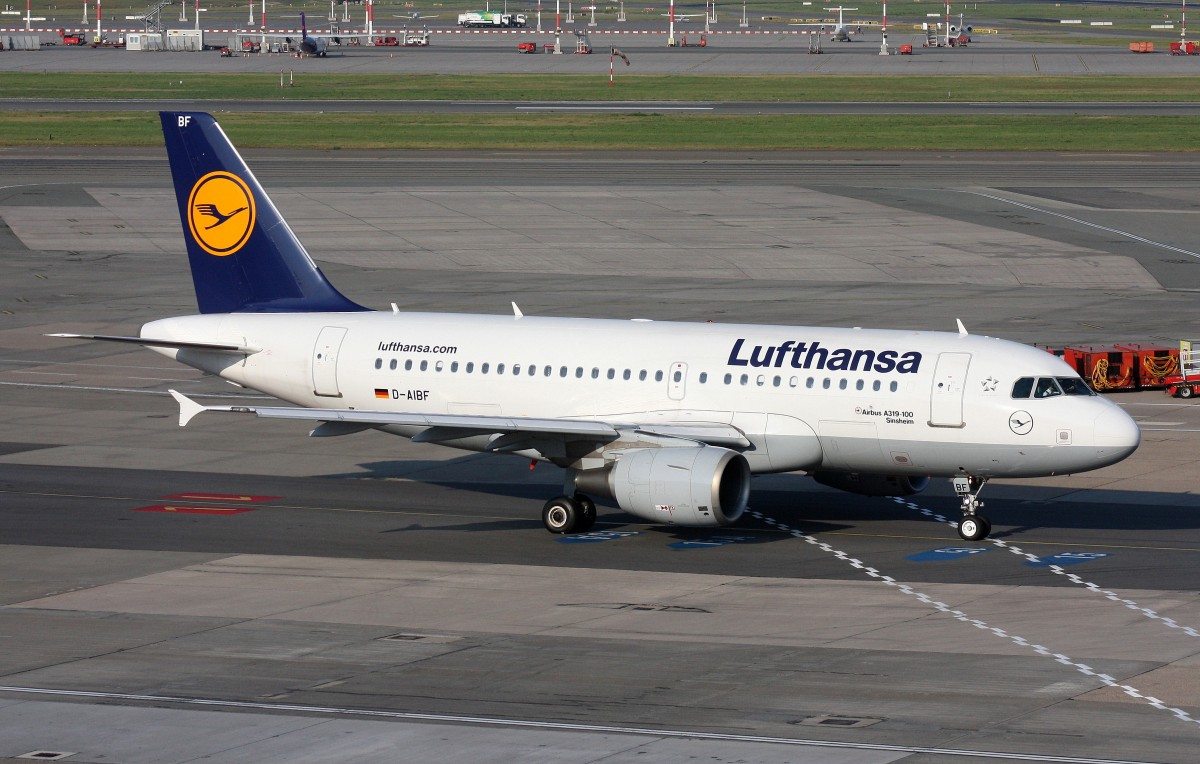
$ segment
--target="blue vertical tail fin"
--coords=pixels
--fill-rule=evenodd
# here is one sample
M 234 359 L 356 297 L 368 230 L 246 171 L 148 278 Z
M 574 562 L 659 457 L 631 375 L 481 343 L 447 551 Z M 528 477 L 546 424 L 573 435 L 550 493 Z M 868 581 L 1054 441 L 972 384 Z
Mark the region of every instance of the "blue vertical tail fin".
M 319 270 L 213 117 L 202 112 L 160 112 L 160 116 L 200 313 L 259 312 L 344 312 L 368 310 L 341 295 Z

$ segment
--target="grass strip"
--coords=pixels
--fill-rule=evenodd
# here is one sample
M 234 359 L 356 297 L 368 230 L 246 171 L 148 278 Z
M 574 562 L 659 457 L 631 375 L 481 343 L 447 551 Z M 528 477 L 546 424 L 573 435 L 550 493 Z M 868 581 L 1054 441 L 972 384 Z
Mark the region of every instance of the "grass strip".
M 489 75 L 338 74 L 301 72 L 295 75 L 296 86 L 280 88 L 278 74 L 256 73 L 0 73 L 0 93 L 10 98 L 158 99 L 305 101 L 315 99 L 386 100 L 477 100 L 526 102 L 538 100 L 655 101 L 721 101 L 1006 102 L 1200 102 L 1200 78 L 1193 75 L 1163 76 L 1089 75 L 1071 76 L 881 76 L 777 75 L 771 76 L 619 75 L 616 87 L 609 87 L 606 65 L 594 75 Z
M 227 114 L 219 117 L 223 127 L 238 146 L 258 148 L 528 150 L 594 149 L 745 149 L 1101 151 L 1195 151 L 1200 147 L 1200 122 L 1190 117 L 1064 116 L 901 116 L 884 119 L 874 116 L 811 115 L 726 116 L 637 113 L 627 114 L 416 115 L 399 118 L 393 115 L 327 114 L 320 119 L 268 119 L 258 114 Z M 0 145 L 160 146 L 163 142 L 157 115 L 104 112 L 86 113 L 86 117 L 64 120 L 59 112 L 0 113 Z

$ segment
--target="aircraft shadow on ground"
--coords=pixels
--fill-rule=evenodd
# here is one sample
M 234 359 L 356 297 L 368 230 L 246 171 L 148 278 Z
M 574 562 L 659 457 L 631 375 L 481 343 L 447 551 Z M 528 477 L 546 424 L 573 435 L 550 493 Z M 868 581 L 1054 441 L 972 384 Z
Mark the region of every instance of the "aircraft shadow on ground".
M 1160 502 L 1144 493 L 1132 495 L 1129 501 L 1120 501 L 1121 492 L 1090 489 L 1103 498 L 1094 502 L 1056 499 L 1062 489 L 1047 489 L 1043 498 L 1030 498 L 1030 486 L 988 486 L 982 496 L 986 505 L 983 511 L 996 526 L 993 536 L 1000 538 L 1040 530 L 1166 531 L 1200 529 L 1200 509 L 1180 504 L 1175 494 L 1163 494 Z M 559 482 L 544 477 L 555 468 L 543 464 L 531 480 L 525 461 L 509 469 L 486 467 L 487 477 L 478 481 L 467 478 L 473 463 L 486 457 L 471 455 L 445 461 L 382 461 L 359 464 L 365 472 L 325 475 L 332 478 L 403 480 L 477 495 L 479 506 L 495 505 L 496 497 L 518 500 L 497 510 L 528 512 L 524 517 L 444 526 L 448 530 L 522 530 L 540 526 L 541 503 L 561 493 Z M 771 488 L 752 488 L 750 508 L 800 532 L 811 533 L 853 530 L 863 523 L 898 521 L 933 522 L 889 497 L 870 497 L 819 488 L 804 474 L 770 475 Z M 935 481 L 929 491 L 905 499 L 956 522 L 960 516 L 958 500 Z M 624 525 L 644 527 L 646 522 L 620 510 L 612 500 L 599 499 L 601 529 L 619 530 Z M 735 524 L 716 528 L 687 528 L 686 532 L 720 533 L 738 529 L 759 530 L 770 527 L 748 513 Z M 681 526 L 660 526 L 686 540 L 691 539 Z M 447 477 L 447 471 L 461 473 L 464 477 Z M 423 529 L 434 530 L 436 526 L 422 525 Z

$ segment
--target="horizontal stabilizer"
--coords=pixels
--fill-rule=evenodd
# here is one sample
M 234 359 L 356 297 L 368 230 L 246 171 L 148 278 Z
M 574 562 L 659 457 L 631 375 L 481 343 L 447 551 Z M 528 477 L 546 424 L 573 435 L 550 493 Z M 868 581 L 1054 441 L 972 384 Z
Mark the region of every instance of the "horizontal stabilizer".
M 180 349 L 203 350 L 251 355 L 262 351 L 260 348 L 233 344 L 192 342 L 127 336 L 103 335 L 68 333 L 53 333 L 45 336 L 58 338 L 83 339 L 131 344 L 149 347 L 160 347 Z

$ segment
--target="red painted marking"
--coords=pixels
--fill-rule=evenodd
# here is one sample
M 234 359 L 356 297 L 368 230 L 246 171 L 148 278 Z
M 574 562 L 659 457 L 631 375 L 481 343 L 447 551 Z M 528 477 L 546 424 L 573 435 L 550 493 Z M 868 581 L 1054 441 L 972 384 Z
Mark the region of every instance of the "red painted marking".
M 168 499 L 206 501 L 237 502 L 253 503 L 277 499 L 282 497 L 274 496 L 258 496 L 238 495 L 195 493 L 182 493 L 162 497 Z
M 136 508 L 132 511 L 148 512 L 226 515 L 243 513 L 253 511 L 252 507 L 204 507 L 161 505 L 153 505 Z

